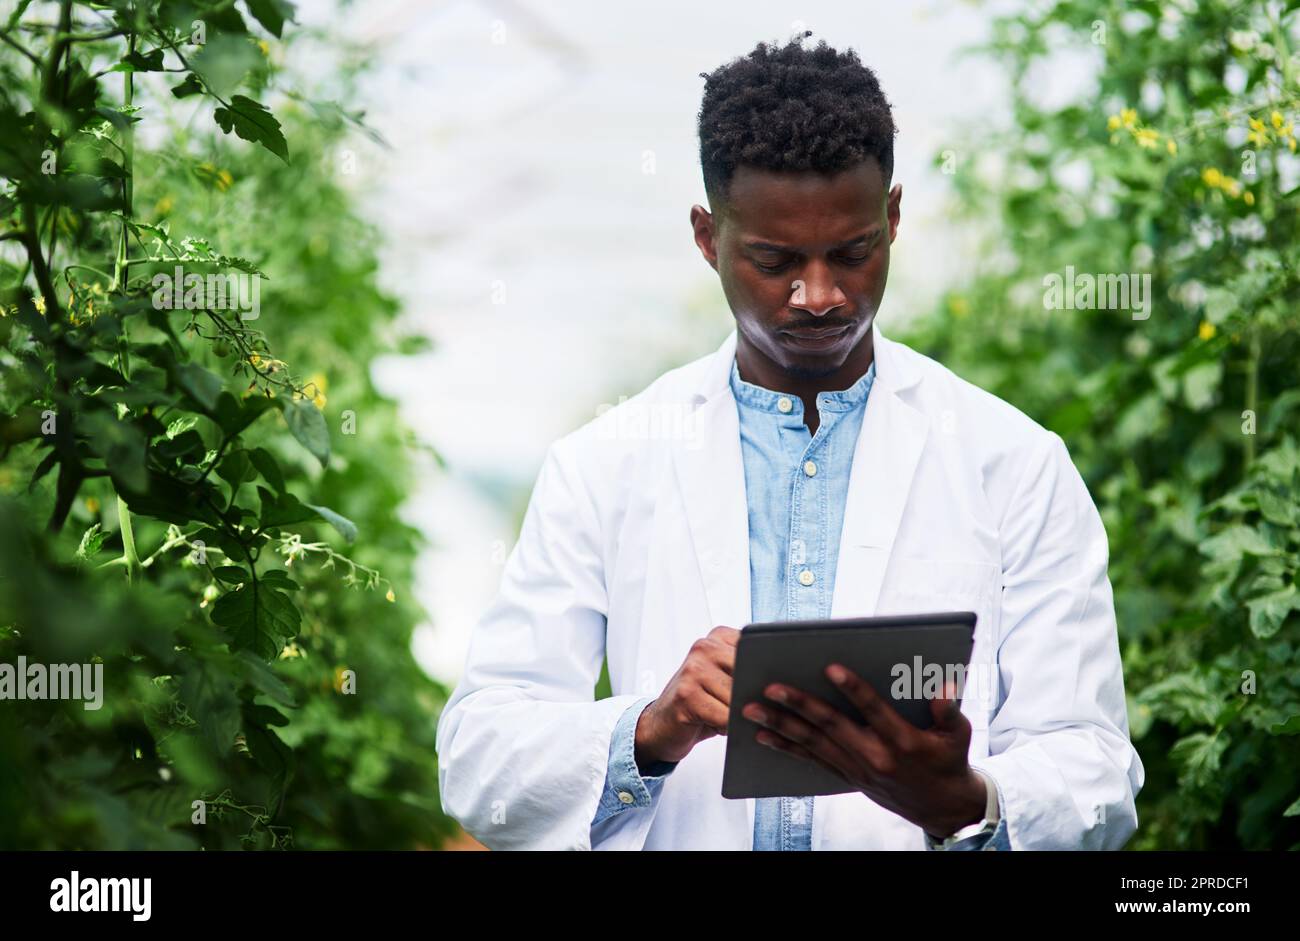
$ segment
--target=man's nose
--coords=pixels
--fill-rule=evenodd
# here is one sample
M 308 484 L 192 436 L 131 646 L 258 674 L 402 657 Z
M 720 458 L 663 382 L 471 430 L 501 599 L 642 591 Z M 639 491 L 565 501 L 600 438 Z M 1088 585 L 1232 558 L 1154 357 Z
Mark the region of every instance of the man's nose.
M 792 282 L 789 306 L 793 309 L 804 310 L 817 318 L 847 304 L 847 297 L 839 288 L 830 272 L 823 266 L 820 271 L 809 271 L 804 273 L 803 277 Z

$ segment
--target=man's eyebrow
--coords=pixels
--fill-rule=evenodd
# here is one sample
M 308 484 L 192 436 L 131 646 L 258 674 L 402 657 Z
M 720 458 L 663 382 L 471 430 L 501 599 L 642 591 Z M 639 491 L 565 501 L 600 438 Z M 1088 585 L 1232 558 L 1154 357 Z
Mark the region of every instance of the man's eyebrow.
M 878 237 L 884 228 L 878 226 L 856 237 L 833 246 L 830 250 L 837 251 L 852 248 L 873 240 Z M 788 253 L 800 253 L 799 249 L 788 246 L 772 243 L 760 240 L 753 240 L 744 242 L 744 246 L 752 250 Z

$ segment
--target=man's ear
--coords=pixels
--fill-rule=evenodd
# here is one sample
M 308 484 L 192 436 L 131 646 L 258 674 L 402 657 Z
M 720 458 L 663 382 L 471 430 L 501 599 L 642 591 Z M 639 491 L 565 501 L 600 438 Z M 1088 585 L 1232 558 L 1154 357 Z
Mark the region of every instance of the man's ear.
M 887 200 L 887 215 L 889 227 L 889 238 L 891 245 L 895 239 L 900 218 L 902 188 L 900 183 L 896 183 L 889 192 Z
M 694 240 L 703 256 L 713 269 L 717 272 L 717 248 L 715 224 L 715 218 L 709 211 L 697 204 L 692 207 L 690 213 L 690 219 L 694 235 Z

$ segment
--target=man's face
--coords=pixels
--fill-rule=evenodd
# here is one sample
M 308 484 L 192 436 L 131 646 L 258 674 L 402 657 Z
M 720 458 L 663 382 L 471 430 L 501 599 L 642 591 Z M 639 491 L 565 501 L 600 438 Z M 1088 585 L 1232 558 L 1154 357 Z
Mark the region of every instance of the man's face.
M 772 172 L 741 165 L 733 176 L 724 212 L 714 215 L 697 206 L 690 213 L 698 247 L 719 275 L 726 298 L 738 324 L 738 357 L 756 357 L 766 372 L 773 367 L 791 378 L 808 379 L 829 376 L 841 369 L 854 354 L 866 350 L 869 363 L 870 345 L 865 342 L 885 289 L 891 246 L 899 220 L 901 185 L 886 193 L 879 163 L 871 159 L 832 176 L 811 172 Z

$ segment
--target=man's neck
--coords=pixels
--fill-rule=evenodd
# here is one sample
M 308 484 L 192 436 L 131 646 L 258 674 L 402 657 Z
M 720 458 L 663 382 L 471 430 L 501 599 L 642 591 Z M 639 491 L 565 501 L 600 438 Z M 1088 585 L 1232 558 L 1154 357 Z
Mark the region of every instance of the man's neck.
M 790 373 L 747 342 L 742 334 L 738 334 L 736 358 L 740 378 L 749 383 L 774 391 L 784 392 L 798 397 L 803 404 L 805 422 L 811 434 L 816 434 L 820 419 L 817 407 L 817 395 L 822 392 L 842 391 L 851 387 L 869 370 L 874 358 L 873 331 L 869 330 L 838 369 L 821 376 L 807 376 Z

